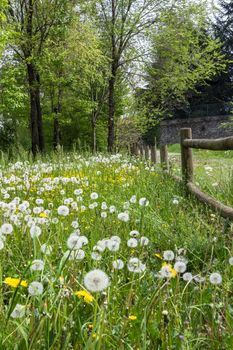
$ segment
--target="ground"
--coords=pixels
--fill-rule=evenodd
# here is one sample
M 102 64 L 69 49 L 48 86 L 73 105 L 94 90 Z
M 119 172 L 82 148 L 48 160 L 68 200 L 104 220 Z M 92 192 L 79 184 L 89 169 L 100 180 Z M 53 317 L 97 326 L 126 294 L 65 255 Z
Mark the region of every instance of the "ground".
M 231 226 L 216 214 L 200 204 L 193 197 L 187 197 L 182 187 L 175 182 L 157 166 L 147 164 L 142 161 L 121 156 L 83 156 L 72 154 L 55 156 L 46 160 L 39 160 L 35 163 L 20 161 L 10 164 L 1 162 L 1 197 L 0 206 L 1 224 L 0 253 L 1 265 L 0 276 L 2 287 L 0 302 L 0 314 L 2 327 L 0 340 L 2 349 L 148 349 L 233 349 L 232 331 L 233 323 L 232 294 L 233 262 L 232 233 Z M 201 176 L 208 180 L 205 170 Z

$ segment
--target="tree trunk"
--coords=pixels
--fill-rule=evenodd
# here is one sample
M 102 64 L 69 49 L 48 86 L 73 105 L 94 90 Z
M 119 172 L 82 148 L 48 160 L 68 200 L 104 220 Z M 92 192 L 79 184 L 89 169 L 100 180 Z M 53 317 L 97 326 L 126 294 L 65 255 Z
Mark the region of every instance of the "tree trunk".
M 53 144 L 54 150 L 58 150 L 57 149 L 60 144 L 61 140 L 61 134 L 59 120 L 57 114 L 54 118 L 54 127 Z
M 61 140 L 61 132 L 59 120 L 59 116 L 61 115 L 62 109 L 62 91 L 60 87 L 59 86 L 58 93 L 58 100 L 57 107 L 53 109 L 55 114 L 54 121 L 54 127 L 53 144 L 54 150 L 55 150 L 60 146 Z
M 115 133 L 115 125 L 114 121 L 115 115 L 115 85 L 116 79 L 115 74 L 117 73 L 114 73 L 110 79 L 109 82 L 109 98 L 108 102 L 109 106 L 108 121 L 108 150 L 109 152 L 113 152 Z
M 92 149 L 93 153 L 96 153 L 97 148 L 96 141 L 96 117 L 94 113 L 92 116 L 92 122 L 91 120 L 92 128 Z
M 36 96 L 37 114 L 38 126 L 39 144 L 39 148 L 40 152 L 43 152 L 45 147 L 44 140 L 43 125 L 42 116 L 42 112 L 40 98 L 40 77 L 38 72 L 37 71 L 35 72 L 36 78 Z
M 34 69 L 33 64 L 27 64 L 28 78 L 29 87 L 30 101 L 30 123 L 31 131 L 32 149 L 33 157 L 35 157 L 37 153 L 40 149 L 39 135 L 38 126 L 38 115 L 37 111 L 38 105 L 38 101 L 36 83 L 36 78 Z

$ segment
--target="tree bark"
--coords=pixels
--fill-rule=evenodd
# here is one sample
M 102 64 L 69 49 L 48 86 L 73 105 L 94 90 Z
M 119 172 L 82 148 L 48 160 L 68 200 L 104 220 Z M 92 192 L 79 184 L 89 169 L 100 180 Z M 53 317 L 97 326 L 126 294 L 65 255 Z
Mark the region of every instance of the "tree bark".
M 91 123 L 92 127 L 92 149 L 93 153 L 96 153 L 97 148 L 96 141 L 96 118 L 95 113 L 93 116 L 92 114 L 92 119 Z
M 54 127 L 53 144 L 54 150 L 58 150 L 57 149 L 61 142 L 61 133 L 59 120 L 57 114 L 54 118 Z
M 108 102 L 109 106 L 108 121 L 108 150 L 109 152 L 113 152 L 115 131 L 115 125 L 114 121 L 115 115 L 115 83 L 116 79 L 114 75 L 113 74 L 109 81 L 109 98 Z
M 54 129 L 53 140 L 53 144 L 54 150 L 57 150 L 58 146 L 60 146 L 61 142 L 61 132 L 59 119 L 59 115 L 61 115 L 62 109 L 62 91 L 60 87 L 58 90 L 58 103 L 56 108 L 54 108 L 55 117 L 54 118 Z
M 28 80 L 29 85 L 30 105 L 30 123 L 31 131 L 32 145 L 32 149 L 33 157 L 35 157 L 38 151 L 42 151 L 43 149 L 43 139 L 42 120 L 40 102 L 40 91 L 38 85 L 37 87 L 37 82 L 36 71 L 34 66 L 31 62 L 27 64 Z M 40 122 L 40 127 L 37 126 Z M 38 122 L 39 119 L 39 123 Z

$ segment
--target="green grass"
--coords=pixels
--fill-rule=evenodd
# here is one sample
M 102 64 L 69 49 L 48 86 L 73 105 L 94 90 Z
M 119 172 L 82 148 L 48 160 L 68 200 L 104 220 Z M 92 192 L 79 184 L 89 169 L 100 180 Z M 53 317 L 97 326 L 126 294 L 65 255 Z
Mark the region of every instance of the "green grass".
M 233 349 L 232 332 L 233 328 L 232 291 L 233 268 L 227 260 L 233 255 L 231 228 L 217 215 L 185 195 L 182 188 L 158 168 L 154 168 L 141 162 L 120 157 L 93 157 L 71 154 L 56 156 L 36 163 L 24 162 L 9 164 L 2 159 L 2 184 L 0 214 L 2 223 L 12 223 L 14 232 L 6 236 L 0 258 L 1 263 L 0 274 L 2 289 L 0 300 L 1 335 L 0 339 L 1 349 L 150 349 Z M 202 282 L 194 281 L 186 282 L 179 273 L 173 278 L 161 278 L 159 274 L 164 261 L 159 258 L 167 250 L 172 250 L 177 258 L 187 259 L 187 272 L 204 277 Z M 76 296 L 74 292 L 86 290 L 83 277 L 94 269 L 102 269 L 110 279 L 109 287 L 98 293 L 89 291 L 95 299 L 89 304 Z M 78 222 L 81 235 L 87 237 L 89 243 L 84 246 L 85 256 L 84 260 L 69 260 L 63 256 L 68 249 L 67 240 L 75 229 L 74 222 Z M 117 235 L 121 240 L 120 249 L 115 252 L 107 249 L 101 254 L 101 260 L 93 260 L 92 255 L 98 241 Z M 4 282 L 6 277 L 20 278 L 29 284 L 35 281 L 43 283 L 43 295 L 31 296 L 26 287 L 12 288 Z M 127 266 L 131 257 L 139 258 L 147 268 L 140 273 L 130 272 Z M 131 230 L 137 230 L 140 234 L 137 239 L 138 245 L 131 249 L 127 244 Z M 219 285 L 210 284 L 209 277 L 212 272 L 220 272 L 224 281 Z M 17 304 L 23 305 L 26 314 L 20 318 L 12 318 L 12 312 Z M 30 235 L 31 221 L 42 229 L 42 234 L 33 240 Z M 34 259 L 43 259 L 44 267 L 43 271 L 32 271 L 30 267 Z M 122 270 L 113 270 L 112 261 L 120 258 L 125 264 Z M 56 209 L 65 203 L 69 210 L 69 215 L 61 217 Z M 53 250 L 49 256 L 41 253 L 41 244 L 49 244 Z M 129 221 L 123 222 L 118 219 L 118 214 L 126 211 L 129 215 Z M 148 246 L 139 246 L 142 235 L 149 239 Z M 147 198 L 149 206 L 139 206 L 139 198 Z M 89 198 L 94 191 L 99 195 L 97 200 Z M 93 210 L 88 207 L 94 202 L 99 204 Z M 116 212 L 109 213 L 110 206 L 116 206 Z M 84 190 L 81 195 L 77 195 L 76 189 Z M 16 205 L 7 205 L 16 198 Z M 108 209 L 101 209 L 103 201 Z M 27 208 L 20 206 L 25 200 Z M 168 269 L 173 269 L 175 260 Z M 137 196 L 133 204 L 132 196 Z
M 232 161 L 233 155 L 233 151 L 220 151 L 198 150 L 193 149 L 194 173 L 194 181 L 202 190 L 211 195 L 225 204 L 233 207 L 233 165 Z M 171 151 L 170 155 L 172 172 L 176 174 L 181 175 L 181 171 L 180 152 L 174 152 L 174 156 Z M 176 147 L 177 145 L 173 145 Z M 178 150 L 177 148 L 174 149 Z

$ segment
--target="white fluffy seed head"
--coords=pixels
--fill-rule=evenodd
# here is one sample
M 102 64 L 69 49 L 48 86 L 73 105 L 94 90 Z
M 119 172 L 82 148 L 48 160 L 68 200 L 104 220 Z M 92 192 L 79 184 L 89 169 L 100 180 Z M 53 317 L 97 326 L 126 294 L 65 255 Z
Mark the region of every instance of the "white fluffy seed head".
M 163 256 L 164 260 L 168 261 L 172 261 L 173 260 L 175 256 L 174 252 L 170 250 L 167 250 L 163 252 Z
M 42 271 L 44 268 L 44 264 L 43 260 L 38 259 L 34 259 L 36 260 L 32 261 L 30 268 L 33 271 Z
M 148 206 L 149 204 L 149 202 L 146 198 L 142 197 L 144 198 L 140 198 L 139 201 L 139 205 L 142 206 Z
M 32 225 L 30 229 L 30 234 L 32 239 L 33 237 L 33 239 L 39 237 L 41 235 L 42 231 L 40 227 L 35 225 Z
M 118 260 L 114 260 L 112 264 L 113 268 L 119 270 L 123 268 L 124 266 L 124 262 L 120 259 L 116 259 Z
M 101 270 L 97 269 L 96 269 L 87 273 L 84 278 L 84 284 L 87 290 L 91 291 L 92 292 L 99 292 L 105 289 L 109 286 L 110 282 L 109 283 L 109 278 L 106 273 Z
M 185 273 L 184 273 L 182 277 L 184 281 L 188 282 L 192 280 L 193 278 L 192 273 L 187 272 Z
M 137 247 L 138 243 L 137 239 L 135 238 L 130 238 L 127 242 L 127 246 L 131 248 L 133 248 Z
M 57 210 L 58 214 L 58 215 L 62 216 L 66 216 L 69 215 L 69 209 L 66 205 L 63 205 L 59 206 Z
M 174 269 L 179 273 L 183 273 L 185 272 L 187 267 L 185 263 L 182 261 L 177 261 L 174 265 Z
M 211 274 L 209 278 L 209 279 L 211 283 L 212 284 L 217 285 L 222 283 L 222 277 L 219 273 L 215 272 Z
M 26 307 L 25 305 L 17 304 L 16 305 L 12 313 L 11 312 L 11 317 L 14 318 L 21 318 L 25 316 L 26 311 Z
M 5 223 L 1 226 L 1 230 L 2 234 L 11 234 L 13 231 L 13 226 L 9 223 Z
M 31 296 L 37 296 L 42 294 L 44 289 L 42 283 L 35 281 L 31 283 L 30 283 L 28 287 L 28 291 Z
M 120 213 L 118 214 L 118 218 L 120 221 L 127 222 L 129 221 L 129 214 L 125 212 Z

